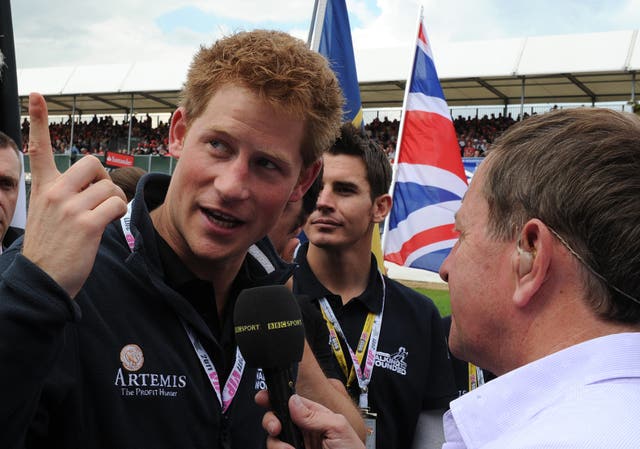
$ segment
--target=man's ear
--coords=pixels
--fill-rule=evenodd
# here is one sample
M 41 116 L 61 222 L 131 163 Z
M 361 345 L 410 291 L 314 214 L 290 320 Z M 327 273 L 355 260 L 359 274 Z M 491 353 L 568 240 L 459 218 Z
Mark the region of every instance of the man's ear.
M 383 221 L 390 211 L 392 206 L 392 197 L 388 194 L 384 194 L 375 198 L 373 204 L 373 214 L 372 221 L 375 223 L 380 223 Z
M 545 224 L 537 219 L 530 219 L 523 227 L 513 250 L 512 271 L 515 278 L 515 286 L 513 296 L 514 303 L 519 307 L 525 307 L 540 289 L 547 278 L 553 252 L 553 245 L 552 236 Z
M 183 147 L 184 141 L 187 131 L 187 122 L 186 111 L 183 107 L 179 107 L 172 115 L 169 133 L 169 151 L 172 156 L 179 158 Z
M 300 175 L 296 184 L 289 198 L 288 202 L 294 202 L 300 200 L 312 184 L 318 175 L 322 166 L 322 159 L 317 159 L 313 164 L 306 168 L 302 168 Z

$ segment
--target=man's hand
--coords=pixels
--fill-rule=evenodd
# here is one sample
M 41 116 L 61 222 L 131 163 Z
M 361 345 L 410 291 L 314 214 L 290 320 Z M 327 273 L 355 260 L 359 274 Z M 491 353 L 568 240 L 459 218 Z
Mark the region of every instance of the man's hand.
M 311 348 L 305 339 L 304 350 L 302 360 L 298 366 L 298 373 L 296 389 L 300 395 L 319 403 L 336 413 L 343 415 L 349 422 L 355 431 L 360 437 L 361 441 L 365 441 L 367 431 L 362 417 L 358 409 L 340 380 L 336 379 L 328 379 L 323 372 Z
M 30 131 L 29 142 L 29 153 L 31 172 L 31 195 L 22 253 L 55 280 L 71 297 L 75 297 L 87 278 L 93 266 L 102 234 L 108 223 L 122 216 L 126 211 L 126 198 L 121 189 L 111 182 L 110 177 L 96 157 L 83 157 L 63 174 L 59 173 L 55 165 L 50 141 L 46 101 L 40 94 L 32 93 L 29 98 Z
M 294 394 L 289 401 L 289 408 L 291 418 L 301 431 L 304 438 L 306 449 L 365 449 L 364 445 L 347 420 L 341 415 L 332 412 L 324 406 Z M 290 445 L 281 441 L 277 437 L 281 430 L 281 423 L 273 412 L 268 412 L 263 416 L 262 426 L 268 432 L 267 449 L 292 449 Z M 268 392 L 264 390 L 256 394 L 256 401 L 260 406 L 268 407 Z

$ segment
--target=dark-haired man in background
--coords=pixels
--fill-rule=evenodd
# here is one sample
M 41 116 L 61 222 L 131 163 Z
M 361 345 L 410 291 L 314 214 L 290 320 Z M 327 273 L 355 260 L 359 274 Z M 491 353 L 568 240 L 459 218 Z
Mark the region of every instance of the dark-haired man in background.
M 296 261 L 299 265 L 294 274 L 293 292 L 303 296 L 301 302 L 306 326 L 313 326 L 317 320 L 324 321 L 329 332 L 336 370 L 351 396 L 360 407 L 375 438 L 368 439 L 369 446 L 381 449 L 407 449 L 411 447 L 417 421 L 423 411 L 431 412 L 438 421 L 449 401 L 456 396 L 451 365 L 449 360 L 439 312 L 431 300 L 380 273 L 370 248 L 375 224 L 382 222 L 390 210 L 392 201 L 388 191 L 391 180 L 391 166 L 383 150 L 360 133 L 350 123 L 342 126 L 340 138 L 323 156 L 323 171 L 322 186 L 316 205 L 303 229 L 310 240 L 299 249 Z M 319 353 L 323 348 L 313 348 Z

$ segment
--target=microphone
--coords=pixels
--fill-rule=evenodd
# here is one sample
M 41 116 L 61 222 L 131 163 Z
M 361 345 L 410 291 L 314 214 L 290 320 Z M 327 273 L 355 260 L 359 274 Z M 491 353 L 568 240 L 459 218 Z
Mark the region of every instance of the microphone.
M 288 407 L 288 400 L 295 391 L 295 379 L 297 372 L 297 364 L 302 358 L 304 347 L 304 329 L 300 309 L 294 296 L 284 285 L 272 285 L 246 289 L 240 292 L 234 310 L 234 326 L 237 344 L 248 366 L 262 368 L 269 393 L 272 409 L 282 424 L 282 429 L 279 438 L 298 449 L 304 449 L 304 443 L 300 431 L 291 420 Z

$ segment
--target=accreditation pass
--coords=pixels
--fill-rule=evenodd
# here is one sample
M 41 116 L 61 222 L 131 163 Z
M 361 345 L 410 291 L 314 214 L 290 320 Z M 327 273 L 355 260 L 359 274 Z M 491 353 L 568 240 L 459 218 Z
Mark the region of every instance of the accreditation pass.
M 367 409 L 362 409 L 362 414 L 366 430 L 366 436 L 365 445 L 366 449 L 375 449 L 376 445 L 376 421 L 377 415 L 376 413 L 372 413 Z

